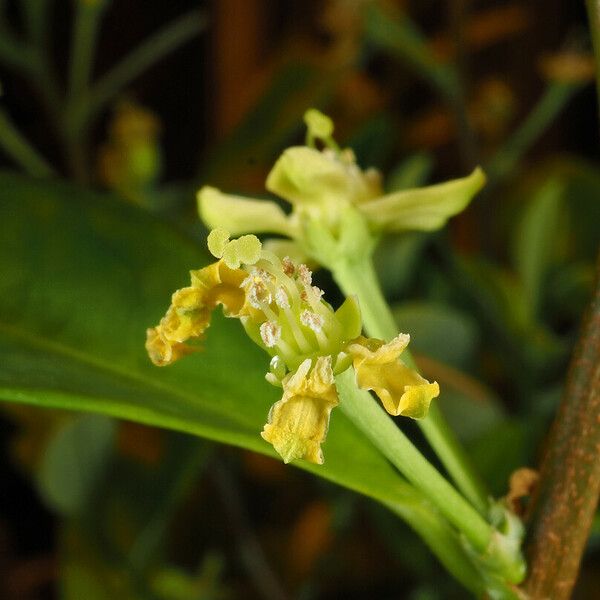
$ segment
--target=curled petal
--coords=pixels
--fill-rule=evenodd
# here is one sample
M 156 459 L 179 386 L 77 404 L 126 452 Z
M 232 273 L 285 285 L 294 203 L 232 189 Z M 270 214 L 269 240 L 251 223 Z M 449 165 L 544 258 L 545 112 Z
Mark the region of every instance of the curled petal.
M 403 363 L 399 358 L 400 353 L 406 348 L 410 338 L 405 334 L 401 334 L 387 344 L 380 340 L 368 339 L 361 337 L 348 346 L 348 352 L 352 355 L 357 384 L 362 389 L 373 390 L 380 399 L 387 412 L 395 416 L 401 415 L 417 419 L 424 418 L 427 414 L 431 400 L 439 395 L 439 387 L 436 382 L 430 383 L 415 371 Z
M 221 260 L 202 269 L 190 272 L 193 287 L 201 292 L 203 304 L 211 311 L 218 305 L 222 305 L 225 315 L 229 317 L 238 317 L 247 314 L 246 295 L 240 287 L 247 275 L 245 271 L 238 269 L 231 269 Z
M 226 316 L 238 317 L 249 313 L 245 295 L 240 285 L 246 275 L 244 271 L 230 269 L 222 260 L 199 270 L 191 272 L 192 285 L 176 291 L 172 297 L 171 305 L 157 327 L 147 329 L 146 349 L 152 362 L 158 366 L 164 366 L 170 364 L 181 357 L 197 350 L 197 346 L 187 345 L 189 341 L 196 342 L 201 340 L 205 331 L 210 324 L 211 313 L 217 305 L 222 304 Z
M 320 465 L 324 461 L 321 446 L 327 435 L 331 410 L 339 403 L 332 370 L 331 356 L 322 356 L 317 358 L 311 371 L 312 359 L 306 359 L 293 374 L 288 375 L 283 381 L 283 398 L 272 406 L 268 420 L 261 434 L 264 439 L 271 443 L 286 463 L 296 459 L 303 459 Z
M 368 220 L 372 228 L 377 230 L 394 231 L 414 230 L 431 231 L 441 228 L 449 218 L 464 210 L 476 193 L 484 186 L 486 178 L 482 170 L 478 167 L 467 177 L 446 182 L 441 184 L 410 190 L 404 190 L 388 194 L 369 202 L 362 203 L 359 208 L 362 213 Z
M 276 203 L 264 200 L 253 200 L 238 196 L 223 193 L 215 188 L 205 186 L 198 193 L 197 198 L 200 217 L 210 229 L 221 228 L 226 230 L 233 236 L 248 233 L 259 233 L 263 232 L 276 233 L 294 238 L 294 228 L 290 219 Z
M 146 349 L 151 360 L 156 366 L 166 366 L 186 355 L 198 350 L 198 348 L 182 343 L 171 341 L 163 334 L 160 325 L 156 327 L 147 329 Z

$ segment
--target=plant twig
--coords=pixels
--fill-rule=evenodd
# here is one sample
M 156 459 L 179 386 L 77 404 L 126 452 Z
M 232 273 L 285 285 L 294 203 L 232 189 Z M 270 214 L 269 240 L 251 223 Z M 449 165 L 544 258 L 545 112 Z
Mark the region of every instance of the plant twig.
M 80 97 L 76 108 L 70 116 L 70 127 L 77 130 L 83 127 L 112 99 L 128 84 L 152 65 L 181 45 L 187 42 L 206 27 L 207 19 L 203 11 L 192 11 L 169 24 L 163 29 L 146 40 L 101 78 L 96 82 L 87 95 Z
M 24 136 L 20 133 L 4 110 L 0 110 L 0 147 L 18 164 L 30 175 L 37 178 L 46 178 L 52 176 L 54 172 L 52 168 L 46 161 L 29 143 Z
M 507 141 L 484 167 L 489 180 L 486 190 L 488 194 L 493 186 L 511 174 L 522 158 L 557 116 L 573 96 L 582 86 L 577 83 L 570 83 L 557 81 L 549 84 L 541 98 L 522 123 Z
M 542 464 L 540 482 L 533 505 L 533 520 L 528 549 L 530 569 L 530 575 L 524 586 L 532 600 L 547 598 L 562 600 L 570 598 L 598 501 L 600 490 L 600 259 L 599 255 L 596 288 L 570 367 L 565 392 L 550 435 L 546 453 Z

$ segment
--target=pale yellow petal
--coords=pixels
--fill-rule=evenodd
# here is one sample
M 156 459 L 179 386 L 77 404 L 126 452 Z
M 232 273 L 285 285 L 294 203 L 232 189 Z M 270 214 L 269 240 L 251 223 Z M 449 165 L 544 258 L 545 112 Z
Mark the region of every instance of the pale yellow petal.
M 358 338 L 348 346 L 348 352 L 352 355 L 357 384 L 361 389 L 372 390 L 380 399 L 387 412 L 395 416 L 401 415 L 417 419 L 426 417 L 431 400 L 439 395 L 439 387 L 437 383 L 430 383 L 415 371 L 406 365 L 398 358 L 408 344 L 410 339 L 407 334 L 400 334 L 388 343 L 376 339 Z
M 286 463 L 299 458 L 321 465 L 324 461 L 321 445 L 326 438 L 331 410 L 339 403 L 335 387 L 330 355 L 317 358 L 313 367 L 311 359 L 306 359 L 295 372 L 283 380 L 283 397 L 271 409 L 268 420 L 261 434 L 264 439 L 271 443 Z

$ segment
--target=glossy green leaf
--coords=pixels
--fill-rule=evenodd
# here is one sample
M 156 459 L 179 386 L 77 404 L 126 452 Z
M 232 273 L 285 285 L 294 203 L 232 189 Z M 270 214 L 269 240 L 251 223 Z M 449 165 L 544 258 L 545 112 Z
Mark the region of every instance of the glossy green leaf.
M 270 406 L 278 399 L 277 390 L 263 381 L 269 358 L 246 338 L 237 322 L 217 316 L 208 332 L 205 351 L 163 369 L 152 366 L 144 351 L 145 328 L 156 323 L 166 308 L 173 290 L 187 284 L 187 271 L 207 262 L 201 243 L 182 235 L 139 209 L 102 194 L 86 192 L 66 184 L 32 182 L 10 174 L 0 174 L 0 238 L 0 399 L 43 406 L 94 412 L 191 433 L 272 455 L 274 451 L 259 436 Z M 404 502 L 411 493 L 393 469 L 337 409 L 332 416 L 330 432 L 325 446 L 325 466 L 299 465 L 323 477 L 383 501 Z

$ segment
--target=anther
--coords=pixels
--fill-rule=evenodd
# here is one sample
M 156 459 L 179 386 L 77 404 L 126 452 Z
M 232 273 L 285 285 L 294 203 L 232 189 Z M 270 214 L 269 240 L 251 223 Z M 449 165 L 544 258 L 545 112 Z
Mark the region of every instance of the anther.
M 298 267 L 298 278 L 303 284 L 307 286 L 311 286 L 312 282 L 312 273 L 308 267 L 304 264 L 300 264 Z
M 279 308 L 286 309 L 290 308 L 290 304 L 288 296 L 284 288 L 281 285 L 277 290 L 275 294 L 275 302 Z
M 316 333 L 320 333 L 324 324 L 324 318 L 320 315 L 308 310 L 304 310 L 300 316 L 300 320 L 302 324 L 309 328 Z
M 271 321 L 267 321 L 262 323 L 260 327 L 260 334 L 262 339 L 264 343 L 267 347 L 274 347 L 281 338 L 281 330 L 280 326 L 276 323 Z
M 293 262 L 292 261 L 289 256 L 287 256 L 282 259 L 282 266 L 284 274 L 288 276 L 293 276 L 295 271 L 295 267 Z

